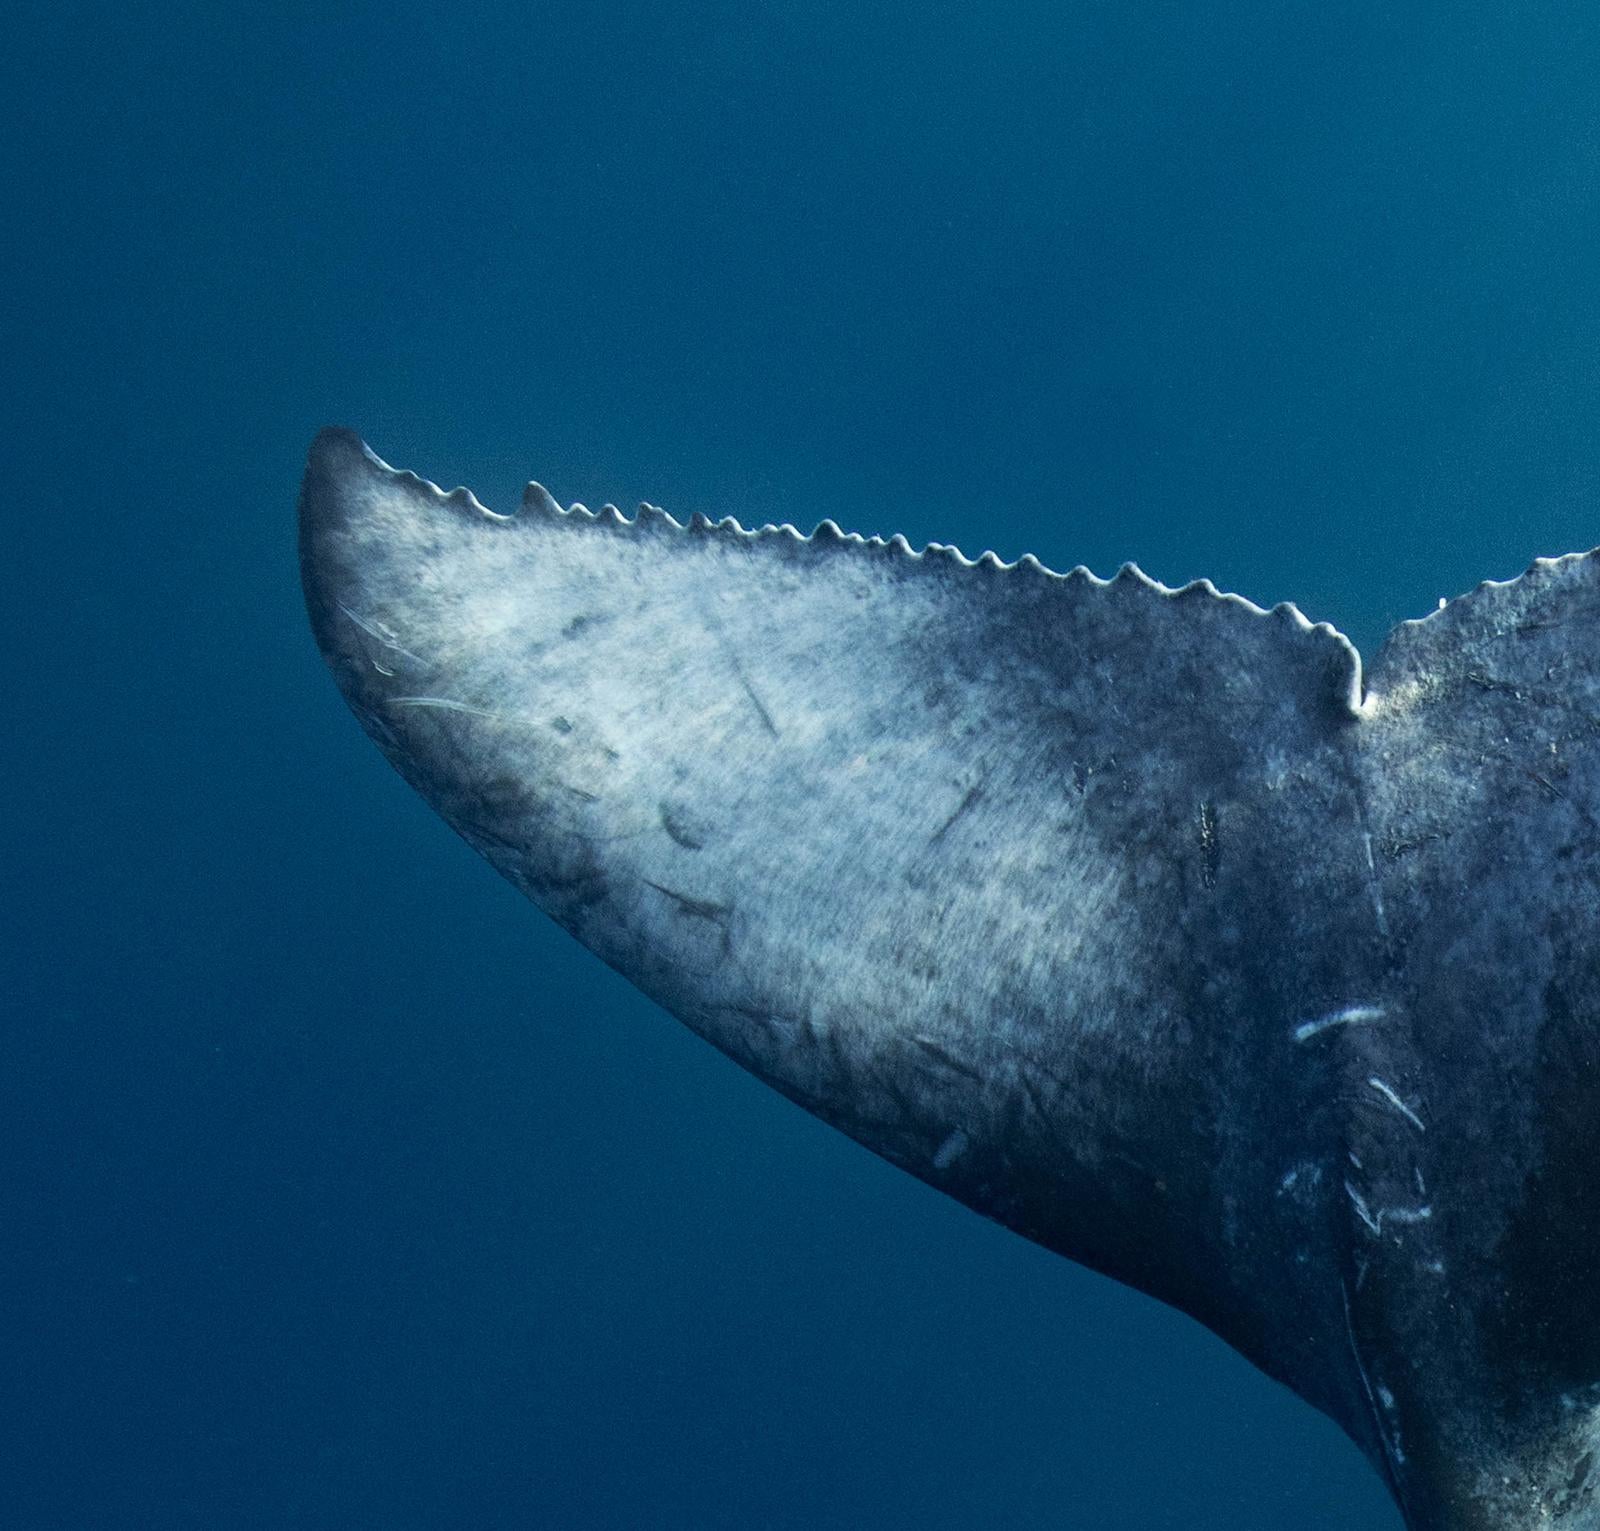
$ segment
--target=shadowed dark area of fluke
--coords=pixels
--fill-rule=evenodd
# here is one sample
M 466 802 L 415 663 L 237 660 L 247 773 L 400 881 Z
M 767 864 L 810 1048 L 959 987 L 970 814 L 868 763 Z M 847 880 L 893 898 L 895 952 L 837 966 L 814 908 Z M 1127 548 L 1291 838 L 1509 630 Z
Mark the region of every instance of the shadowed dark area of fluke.
M 826 520 L 814 532 L 560 506 L 534 484 L 509 518 L 383 464 L 350 432 L 328 430 L 313 444 L 301 501 L 302 574 L 316 638 L 349 704 L 389 760 L 468 842 L 583 943 L 734 1060 L 879 1154 L 1025 1236 L 1189 1312 L 1342 1426 L 1385 1478 L 1410 1526 L 1428 1531 L 1600 1528 L 1600 1228 L 1594 1190 L 1600 1091 L 1600 818 L 1600 565 L 1592 554 L 1544 561 L 1395 629 L 1366 675 L 1347 640 L 1286 605 L 1267 612 L 1203 583 L 1170 591 L 1128 567 L 1111 580 L 846 534 Z

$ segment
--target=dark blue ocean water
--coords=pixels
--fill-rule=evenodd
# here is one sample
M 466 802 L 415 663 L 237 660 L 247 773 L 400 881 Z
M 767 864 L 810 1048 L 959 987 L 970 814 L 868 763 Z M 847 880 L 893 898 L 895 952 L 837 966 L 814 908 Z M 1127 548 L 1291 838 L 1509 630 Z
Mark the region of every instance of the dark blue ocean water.
M 1600 25 L 1590 4 L 1333 7 L 1296 0 L 988 5 L 931 3 L 117 6 L 21 0 L 4 48 L 5 667 L 3 988 L 0 1005 L 0 1524 L 8 1528 L 1082 1528 L 1086 1531 L 1393 1531 L 1378 1480 L 1335 1430 L 1183 1317 L 1043 1254 L 889 1169 L 736 1072 L 541 919 L 415 800 L 359 734 L 320 667 L 298 604 L 291 517 L 304 445 L 322 422 L 351 423 L 387 458 L 506 507 L 530 474 L 571 498 L 909 534 L 1108 572 L 1129 557 L 1169 584 L 1204 574 L 1263 603 L 1292 598 L 1362 642 L 1482 578 L 1600 540 Z

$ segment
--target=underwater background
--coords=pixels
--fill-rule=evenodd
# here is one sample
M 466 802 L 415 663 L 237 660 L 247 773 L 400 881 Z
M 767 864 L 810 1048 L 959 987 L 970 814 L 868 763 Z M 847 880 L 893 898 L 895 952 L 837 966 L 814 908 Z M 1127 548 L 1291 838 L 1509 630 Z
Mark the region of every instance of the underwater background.
M 400 783 L 347 715 L 312 646 L 297 591 L 292 513 L 305 444 L 323 422 L 354 425 L 386 459 L 508 509 L 529 475 L 573 499 L 930 538 L 1109 573 L 1129 558 L 1169 585 L 1205 575 L 1264 604 L 1291 598 L 1371 649 L 1391 623 L 1530 559 L 1600 543 L 1600 16 L 1590 4 L 1331 7 L 1302 0 L 647 4 L 128 6 L 13 0 L 0 69 L 4 92 L 5 668 L 0 1105 L 0 1521 L 6 1528 L 1021 1528 L 1397 1531 L 1378 1478 L 1336 1430 L 1188 1320 L 994 1228 L 826 1130 L 696 1041 L 523 903 Z

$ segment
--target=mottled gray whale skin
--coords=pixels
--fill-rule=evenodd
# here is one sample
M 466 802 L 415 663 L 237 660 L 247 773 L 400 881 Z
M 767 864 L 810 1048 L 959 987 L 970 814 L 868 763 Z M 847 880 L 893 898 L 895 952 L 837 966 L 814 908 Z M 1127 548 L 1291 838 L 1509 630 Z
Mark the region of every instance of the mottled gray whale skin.
M 1600 557 L 1549 559 L 1394 630 L 1365 677 L 1349 642 L 1286 605 L 1267 612 L 1203 583 L 1169 591 L 1127 566 L 1112 580 L 844 534 L 826 520 L 814 533 L 560 507 L 536 484 L 510 518 L 384 465 L 347 431 L 324 431 L 312 446 L 301 502 L 302 570 L 315 635 L 347 701 L 389 760 L 464 838 L 578 939 L 733 1059 L 881 1155 L 1020 1234 L 1187 1311 L 1338 1423 L 1373 1461 L 1416 1531 L 1600 1528 L 1600 940 Z

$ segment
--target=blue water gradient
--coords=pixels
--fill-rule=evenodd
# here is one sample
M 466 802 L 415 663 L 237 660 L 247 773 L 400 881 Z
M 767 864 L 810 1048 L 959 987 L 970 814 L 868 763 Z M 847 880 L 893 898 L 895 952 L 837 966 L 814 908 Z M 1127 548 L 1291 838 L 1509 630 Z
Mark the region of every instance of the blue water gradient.
M 1378 1479 L 1335 1430 L 1187 1320 L 992 1228 L 815 1124 L 678 1029 L 521 902 L 383 767 L 322 674 L 298 605 L 291 516 L 304 445 L 324 421 L 356 425 L 386 457 L 507 508 L 530 474 L 562 496 L 934 538 L 1108 572 L 1129 557 L 1169 584 L 1204 574 L 1263 603 L 1292 597 L 1370 647 L 1389 623 L 1531 558 L 1600 542 L 1599 12 L 1580 4 L 1333 7 L 1304 0 L 626 4 L 128 6 L 19 0 L 1 59 L 6 528 L 5 937 L 0 952 L 0 1526 L 29 1528 L 790 1528 L 1394 1531 Z

